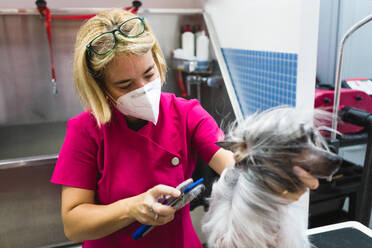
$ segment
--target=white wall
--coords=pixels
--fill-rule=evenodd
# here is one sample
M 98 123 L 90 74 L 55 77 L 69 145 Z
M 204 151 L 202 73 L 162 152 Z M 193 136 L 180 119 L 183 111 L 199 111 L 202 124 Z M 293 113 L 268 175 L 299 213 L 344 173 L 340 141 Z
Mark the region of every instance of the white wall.
M 352 1 L 346 0 L 321 0 L 319 27 L 319 34 L 317 72 L 319 80 L 323 83 L 334 84 L 335 79 L 337 54 L 338 52 L 338 45 L 348 29 L 361 19 L 372 13 L 372 0 L 356 0 Z M 372 50 L 370 45 L 372 41 L 372 23 L 368 23 L 360 29 L 355 32 L 347 41 L 344 48 L 344 52 L 342 72 L 341 78 L 350 78 L 361 77 L 372 78 Z
M 346 42 L 344 49 L 343 67 L 341 77 L 344 78 L 358 78 L 363 77 L 372 78 L 372 22 L 370 22 L 356 31 L 352 35 Z M 349 28 L 365 17 L 372 14 L 372 0 L 356 0 L 352 1 L 342 0 L 340 8 L 340 16 L 338 37 L 338 41 L 340 41 Z
M 313 109 L 314 105 L 315 91 L 316 65 L 317 59 L 318 28 L 319 12 L 319 0 L 307 1 L 309 0 L 302 0 L 300 10 L 300 24 L 298 36 L 299 36 L 298 63 L 297 85 L 296 100 L 296 106 L 301 109 Z
M 312 1 L 302 0 L 234 0 L 230 1 L 218 0 L 210 0 L 206 2 L 205 9 L 211 16 L 222 48 L 229 48 L 266 51 L 272 51 L 298 54 L 297 88 L 296 97 L 296 107 L 313 109 L 314 97 L 314 92 L 317 50 L 318 25 L 319 13 L 319 0 Z
M 318 39 L 318 46 L 317 69 L 317 76 L 321 83 L 329 84 L 333 84 L 335 80 L 335 62 L 337 59 L 337 47 L 336 49 L 337 40 L 339 9 L 339 0 L 320 0 L 319 28 Z
M 299 32 L 300 24 L 299 20 L 300 14 L 299 10 L 301 1 L 285 0 L 259 0 L 234 0 L 230 1 L 222 0 L 210 0 L 206 2 L 205 8 L 208 13 L 211 13 L 214 25 L 219 36 L 221 47 L 226 48 L 247 49 L 265 51 L 278 51 L 290 53 L 297 53 L 299 49 L 299 36 L 293 34 Z

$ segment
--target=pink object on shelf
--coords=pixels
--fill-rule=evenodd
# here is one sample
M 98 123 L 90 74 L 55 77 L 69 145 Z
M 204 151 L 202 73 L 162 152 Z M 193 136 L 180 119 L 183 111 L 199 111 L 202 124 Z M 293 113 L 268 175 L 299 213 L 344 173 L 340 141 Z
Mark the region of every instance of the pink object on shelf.
M 340 103 L 339 110 L 347 106 L 366 111 L 372 114 L 372 97 L 362 91 L 342 88 L 341 90 Z M 317 108 L 323 109 L 327 111 L 332 113 L 332 110 L 334 98 L 334 90 L 320 89 L 316 89 L 315 94 L 315 100 L 314 107 Z M 362 130 L 364 128 L 359 126 L 341 122 L 338 125 L 338 131 L 344 134 L 349 134 L 356 133 Z M 331 121 L 326 125 L 331 127 Z

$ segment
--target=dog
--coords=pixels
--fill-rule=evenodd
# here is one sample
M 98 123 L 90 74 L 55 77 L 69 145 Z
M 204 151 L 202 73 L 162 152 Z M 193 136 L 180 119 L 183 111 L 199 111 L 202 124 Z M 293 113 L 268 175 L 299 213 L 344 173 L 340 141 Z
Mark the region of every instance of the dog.
M 235 164 L 225 169 L 218 181 L 213 184 L 208 210 L 202 221 L 202 229 L 207 235 L 208 248 L 306 248 L 311 246 L 305 232 L 307 228 L 307 216 L 303 208 L 296 206 L 285 195 L 289 193 L 300 195 L 308 189 L 293 172 L 293 166 L 300 166 L 315 177 L 330 179 L 340 166 L 341 160 L 339 156 L 329 151 L 326 141 L 322 138 L 320 125 L 329 120 L 330 116 L 325 111 L 313 110 L 310 114 L 291 107 L 276 107 L 247 117 L 241 124 L 235 123 L 227 135 L 225 141 L 218 143 L 223 147 L 234 152 Z

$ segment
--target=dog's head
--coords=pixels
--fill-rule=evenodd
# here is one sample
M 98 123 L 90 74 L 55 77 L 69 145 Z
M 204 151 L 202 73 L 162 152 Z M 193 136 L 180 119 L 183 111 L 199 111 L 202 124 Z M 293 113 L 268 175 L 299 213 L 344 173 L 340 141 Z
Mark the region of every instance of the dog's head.
M 293 166 L 300 166 L 314 176 L 318 178 L 330 178 L 339 168 L 341 161 L 340 157 L 330 152 L 325 141 L 319 131 L 318 125 L 322 120 L 329 119 L 329 114 L 321 111 L 316 110 L 310 113 L 305 111 L 301 111 L 290 107 L 281 107 L 267 110 L 258 114 L 250 116 L 240 124 L 234 125 L 228 135 L 226 140 L 218 143 L 223 147 L 233 152 L 235 157 L 236 167 L 255 174 L 257 182 L 273 193 L 280 194 L 284 191 L 292 193 L 298 193 L 304 191 L 306 187 L 297 177 L 293 172 Z

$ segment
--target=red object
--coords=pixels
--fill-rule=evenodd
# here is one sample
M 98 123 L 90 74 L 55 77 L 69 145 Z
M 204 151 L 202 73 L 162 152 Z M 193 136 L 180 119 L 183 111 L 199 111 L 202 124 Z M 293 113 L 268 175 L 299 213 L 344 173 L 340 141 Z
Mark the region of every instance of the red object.
M 179 70 L 177 72 L 177 80 L 179 87 L 180 88 L 182 97 L 187 97 L 188 95 L 186 90 L 185 89 L 183 81 L 182 72 L 183 71 Z
M 52 18 L 59 19 L 70 19 L 74 20 L 89 19 L 95 16 L 95 14 L 87 15 L 77 15 L 73 16 L 63 15 L 51 15 L 50 10 L 47 6 L 47 4 L 45 0 L 37 0 L 36 2 L 37 8 L 41 16 L 45 17 L 45 24 L 48 41 L 51 65 L 52 82 L 56 81 L 55 69 L 53 53 L 52 41 L 51 32 L 52 32 L 51 27 L 51 20 Z M 133 1 L 132 6 L 124 8 L 126 10 L 131 12 L 135 14 L 136 13 L 138 12 L 139 8 L 142 4 L 140 1 Z M 17 11 L 22 12 L 20 8 L 19 10 Z
M 125 10 L 130 11 L 130 12 L 136 14 L 134 13 L 138 13 L 137 12 L 139 8 L 140 7 L 134 7 L 133 6 L 125 8 Z
M 183 32 L 191 32 L 190 26 L 188 23 L 185 28 L 185 31 Z
M 345 81 L 365 81 L 369 79 L 366 78 L 352 78 L 348 79 L 343 80 Z
M 89 19 L 97 15 L 93 14 L 90 14 L 92 15 L 80 15 L 74 16 L 58 15 L 52 15 L 52 18 L 57 19 L 65 19 L 76 20 L 80 20 Z
M 42 6 L 44 7 L 37 7 L 38 10 L 41 15 L 45 18 L 45 22 L 44 24 L 46 28 L 46 31 L 48 40 L 50 57 L 51 65 L 52 82 L 55 82 L 56 80 L 55 69 L 53 53 L 52 41 L 51 32 L 51 18 L 50 9 L 46 6 Z
M 362 91 L 342 88 L 340 94 L 340 103 L 339 110 L 347 106 L 366 111 L 372 114 L 372 99 L 369 95 Z M 315 102 L 314 107 L 322 109 L 332 113 L 333 111 L 334 94 L 334 90 L 316 89 L 315 92 Z M 345 134 L 357 133 L 363 129 L 363 127 L 341 122 L 338 122 L 338 126 L 337 130 L 342 133 Z M 330 121 L 327 126 L 331 127 Z

